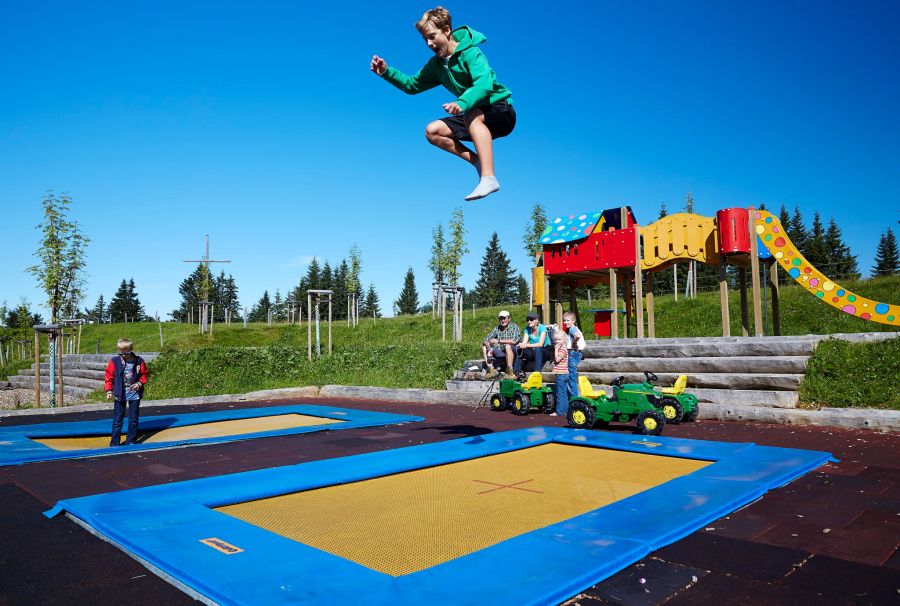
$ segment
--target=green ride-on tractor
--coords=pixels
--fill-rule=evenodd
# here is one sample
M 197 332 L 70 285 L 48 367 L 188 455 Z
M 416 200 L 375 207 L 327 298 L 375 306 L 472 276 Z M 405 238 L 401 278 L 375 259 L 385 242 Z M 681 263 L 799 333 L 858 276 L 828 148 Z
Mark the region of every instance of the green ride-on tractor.
M 657 375 L 645 371 L 646 381 L 638 384 L 622 384 L 623 377 L 618 377 L 611 382 L 613 389 L 613 397 L 608 397 L 604 392 L 595 392 L 586 377 L 579 377 L 579 396 L 570 399 L 567 417 L 569 427 L 591 429 L 596 423 L 604 426 L 611 422 L 629 422 L 635 419 L 638 432 L 645 435 L 659 435 L 667 423 L 676 424 L 682 421 L 695 421 L 699 413 L 698 399 L 693 394 L 683 393 L 688 376 L 680 375 L 673 388 L 656 388 L 652 382 L 658 380 Z
M 532 408 L 538 408 L 541 412 L 550 413 L 555 410 L 555 398 L 551 387 L 543 385 L 541 374 L 537 372 L 532 372 L 526 381 L 522 382 L 512 379 L 501 379 L 500 384 L 500 391 L 490 396 L 490 408 L 494 411 L 502 411 L 510 408 L 516 415 L 527 415 Z

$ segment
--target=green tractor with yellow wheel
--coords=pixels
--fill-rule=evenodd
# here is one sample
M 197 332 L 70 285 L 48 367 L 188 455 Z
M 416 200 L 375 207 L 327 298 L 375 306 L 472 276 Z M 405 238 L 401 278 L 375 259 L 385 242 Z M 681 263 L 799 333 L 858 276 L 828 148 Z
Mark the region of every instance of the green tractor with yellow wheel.
M 554 412 L 555 406 L 555 399 L 552 387 L 543 385 L 541 374 L 537 372 L 532 372 L 526 381 L 519 381 L 511 379 L 501 379 L 499 392 L 492 394 L 489 401 L 491 410 L 499 412 L 509 409 L 518 415 L 524 416 L 528 414 L 533 407 L 544 413 Z
M 604 392 L 595 392 L 586 377 L 579 377 L 579 395 L 570 400 L 567 416 L 569 426 L 575 428 L 590 429 L 596 424 L 605 426 L 612 422 L 635 422 L 638 432 L 645 435 L 659 435 L 667 423 L 676 424 L 682 421 L 695 421 L 699 413 L 696 395 L 684 393 L 687 375 L 680 376 L 672 388 L 655 388 L 652 383 L 659 378 L 653 373 L 645 372 L 646 382 L 637 384 L 623 384 L 624 377 L 618 377 L 611 382 L 614 396 L 608 397 Z

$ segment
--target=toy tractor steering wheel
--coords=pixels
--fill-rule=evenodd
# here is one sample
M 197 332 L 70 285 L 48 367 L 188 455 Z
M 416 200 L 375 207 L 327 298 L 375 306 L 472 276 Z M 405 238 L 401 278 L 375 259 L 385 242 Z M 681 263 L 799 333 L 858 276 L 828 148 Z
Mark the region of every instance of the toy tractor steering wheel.
M 655 374 L 647 371 L 643 371 L 645 375 L 647 382 L 651 382 L 649 383 L 655 382 L 659 380 L 658 376 Z
M 623 374 L 623 376 L 619 376 L 612 380 L 610 384 L 611 386 L 616 387 L 621 387 L 623 379 L 625 378 Z

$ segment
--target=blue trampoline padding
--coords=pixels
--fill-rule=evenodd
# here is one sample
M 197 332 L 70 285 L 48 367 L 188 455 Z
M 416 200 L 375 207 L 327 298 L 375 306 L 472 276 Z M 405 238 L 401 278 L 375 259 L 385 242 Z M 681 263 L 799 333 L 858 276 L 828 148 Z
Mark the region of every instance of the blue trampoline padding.
M 264 437 L 387 425 L 424 421 L 422 417 L 316 405 L 291 405 L 275 407 L 235 409 L 201 413 L 188 413 L 159 416 L 141 416 L 139 424 L 141 433 L 213 422 L 247 419 L 289 414 L 295 414 L 339 420 L 344 422 L 282 429 L 228 436 L 200 438 L 166 442 L 159 442 L 107 448 L 60 451 L 32 440 L 36 438 L 71 437 L 109 435 L 111 431 L 112 419 L 88 421 L 49 423 L 0 428 L 0 466 L 13 465 L 41 461 L 90 457 L 198 444 L 206 444 L 246 440 Z
M 648 437 L 558 428 L 531 428 L 399 449 L 64 500 L 45 514 L 50 517 L 64 511 L 108 540 L 198 594 L 220 604 L 324 603 L 419 604 L 425 596 L 430 604 L 557 604 L 660 548 L 759 498 L 762 494 L 834 459 L 824 452 L 661 437 Z M 582 515 L 507 540 L 418 572 L 394 577 L 284 537 L 212 509 L 219 506 L 361 480 L 517 450 L 548 443 L 568 444 L 714 461 L 702 469 Z M 198 542 L 214 536 L 244 551 L 227 555 Z

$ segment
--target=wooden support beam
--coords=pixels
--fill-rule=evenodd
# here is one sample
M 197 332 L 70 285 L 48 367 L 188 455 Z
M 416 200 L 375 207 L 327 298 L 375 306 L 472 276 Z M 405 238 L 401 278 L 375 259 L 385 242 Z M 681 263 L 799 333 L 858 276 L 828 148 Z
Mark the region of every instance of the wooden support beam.
M 558 278 L 554 283 L 553 305 L 554 307 L 553 317 L 554 322 L 561 326 L 563 321 L 562 314 L 563 316 L 562 293 L 562 283 Z
M 35 330 L 34 339 L 34 357 L 35 379 L 35 408 L 41 408 L 41 385 L 40 354 L 40 334 Z
M 640 339 L 644 337 L 644 304 L 641 263 L 642 255 L 641 249 L 640 226 L 635 225 L 635 236 L 636 258 L 634 273 L 635 277 L 636 324 L 636 337 Z
M 720 297 L 721 316 L 722 326 L 722 332 L 723 336 L 730 336 L 730 321 L 729 300 L 727 278 L 727 262 L 726 258 L 723 254 L 720 258 L 719 275 Z
M 543 278 L 544 282 L 543 299 L 540 309 L 541 320 L 543 324 L 547 325 L 551 323 L 551 307 L 550 303 L 551 287 L 551 281 L 545 273 Z
M 751 284 L 753 301 L 754 331 L 756 337 L 763 336 L 761 291 L 759 275 L 758 240 L 755 217 L 756 211 L 752 208 L 748 210 L 749 214 L 749 221 L 750 241 L 751 247 L 750 254 Z
M 742 336 L 748 336 L 750 328 L 749 325 L 749 314 L 748 307 L 747 286 L 746 269 L 741 267 L 738 272 L 741 314 Z
M 780 297 L 778 273 L 778 263 L 774 257 L 769 260 L 769 283 L 772 305 L 773 334 L 777 336 L 781 336 L 780 311 Z
M 615 268 L 609 268 L 610 306 L 611 310 L 611 339 L 618 339 L 618 310 L 617 287 L 617 277 Z
M 650 338 L 655 338 L 655 303 L 652 280 L 654 273 L 652 272 L 648 272 L 647 277 L 646 293 L 647 311 L 647 336 Z

